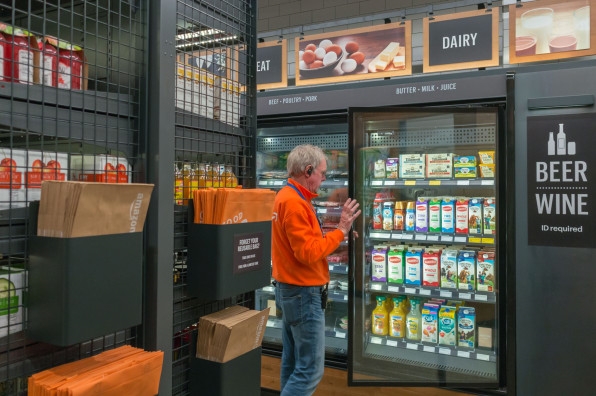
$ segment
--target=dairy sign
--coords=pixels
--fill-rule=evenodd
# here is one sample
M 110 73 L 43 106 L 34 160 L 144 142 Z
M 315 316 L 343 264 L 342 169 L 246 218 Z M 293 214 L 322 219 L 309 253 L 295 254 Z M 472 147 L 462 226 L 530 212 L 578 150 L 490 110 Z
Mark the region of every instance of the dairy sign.
M 555 116 L 529 117 L 527 126 L 528 196 L 528 245 L 593 248 L 596 234 L 595 207 L 596 190 L 592 171 L 596 166 L 596 157 L 593 152 L 596 142 L 596 114 L 581 114 Z

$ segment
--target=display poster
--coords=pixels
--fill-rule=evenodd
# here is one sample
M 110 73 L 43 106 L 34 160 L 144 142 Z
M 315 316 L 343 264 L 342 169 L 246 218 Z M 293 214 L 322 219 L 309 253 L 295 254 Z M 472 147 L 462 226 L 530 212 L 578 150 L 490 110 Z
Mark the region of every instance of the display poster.
M 234 235 L 233 274 L 259 270 L 267 263 L 263 262 L 264 233 L 260 232 L 246 234 Z
M 596 114 L 578 114 L 571 115 L 528 117 L 527 130 L 528 236 L 528 245 L 593 248 L 596 236 L 595 205 L 596 196 L 595 177 L 591 172 L 596 166 L 596 157 L 592 149 L 596 146 Z
M 411 71 L 411 21 L 400 22 L 342 31 L 331 32 L 295 38 L 295 74 L 297 86 L 342 82 L 410 75 Z
M 499 46 L 498 42 L 499 10 L 497 6 L 497 8 L 424 18 L 423 25 L 424 46 L 423 67 L 423 72 L 433 72 L 495 66 L 499 66 Z
M 228 60 L 229 57 L 227 49 L 223 48 L 224 49 L 219 49 L 204 51 L 200 51 L 185 55 L 186 57 L 186 63 L 207 71 L 216 76 L 230 78 Z
M 563 1 L 544 0 L 537 2 L 523 3 L 519 6 L 509 5 L 509 64 L 541 61 L 592 55 L 596 54 L 596 30 L 593 26 L 596 19 L 596 8 L 593 0 L 579 0 Z
M 258 90 L 287 87 L 287 40 L 282 40 L 281 43 L 275 42 L 259 43 L 257 47 L 256 77 Z

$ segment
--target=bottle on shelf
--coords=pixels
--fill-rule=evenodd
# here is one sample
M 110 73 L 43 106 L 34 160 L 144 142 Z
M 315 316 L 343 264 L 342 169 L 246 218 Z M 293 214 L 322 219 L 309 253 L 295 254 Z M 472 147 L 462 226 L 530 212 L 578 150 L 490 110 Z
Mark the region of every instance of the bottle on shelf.
M 413 341 L 421 341 L 421 321 L 422 317 L 420 309 L 420 301 L 415 298 L 410 298 L 410 304 L 411 308 L 409 312 L 406 317 L 406 339 Z
M 372 312 L 372 333 L 375 335 L 384 336 L 388 334 L 389 316 L 385 306 L 386 297 L 380 295 L 376 297 L 377 304 L 376 307 Z
M 198 188 L 205 188 L 206 184 L 207 164 L 203 162 L 202 162 L 198 164 L 196 175 L 197 177 L 197 184 Z
M 222 176 L 224 187 L 230 188 L 234 188 L 238 186 L 238 181 L 236 175 L 234 174 L 232 165 L 228 164 L 226 164 Z
M 405 296 L 397 296 L 393 298 L 394 307 L 389 316 L 389 336 L 399 338 L 404 338 L 406 334 L 406 316 L 407 314 L 404 308 L 404 304 Z
M 208 165 L 206 175 L 206 186 L 209 187 L 217 188 L 221 187 L 221 181 L 219 171 L 219 165 L 217 162 Z
M 174 203 L 177 205 L 183 205 L 183 199 L 184 201 L 183 192 L 184 190 L 182 173 L 181 172 L 177 165 L 178 164 L 174 164 L 175 171 L 174 192 Z
M 183 165 L 182 173 L 183 181 L 183 204 L 186 205 L 190 196 L 190 192 L 191 186 L 190 182 L 191 174 L 191 164 L 187 162 L 186 161 Z

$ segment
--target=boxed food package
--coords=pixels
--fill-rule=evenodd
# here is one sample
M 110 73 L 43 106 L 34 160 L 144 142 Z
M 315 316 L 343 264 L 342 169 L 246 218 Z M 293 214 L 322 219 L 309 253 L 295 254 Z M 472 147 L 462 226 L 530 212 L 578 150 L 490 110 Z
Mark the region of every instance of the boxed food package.
M 495 152 L 494 150 L 491 150 L 487 151 L 479 151 L 478 153 L 479 163 L 482 164 L 495 164 Z
M 27 153 L 25 150 L 15 150 L 0 148 L 0 209 L 7 209 L 26 206 L 25 174 Z
M 0 267 L 0 337 L 23 330 L 23 293 L 26 283 L 26 272 L 24 269 L 12 267 Z
M 261 345 L 270 308 L 266 308 L 262 311 L 254 310 L 239 306 L 233 306 L 223 310 L 201 317 L 199 321 L 196 354 L 197 358 L 224 363 L 257 348 Z
M 483 198 L 469 198 L 468 219 L 468 234 L 482 234 L 483 230 L 483 216 L 482 212 L 483 204 Z
M 199 97 L 199 115 L 203 117 L 212 119 L 214 118 L 215 104 L 215 77 L 213 74 L 201 70 L 199 73 L 200 86 Z
M 51 180 L 63 181 L 68 180 L 67 174 L 68 160 L 68 154 L 64 153 L 41 152 L 39 151 L 29 150 L 27 154 L 26 180 L 27 198 L 27 202 L 35 201 L 40 199 L 42 181 Z
M 399 159 L 399 176 L 406 179 L 411 178 L 425 178 L 425 154 L 400 154 Z
M 491 197 L 484 198 L 483 211 L 483 220 L 484 224 L 483 229 L 484 234 L 488 234 L 492 235 L 496 233 L 496 205 L 495 198 Z
M 65 89 L 86 90 L 88 86 L 88 67 L 83 48 L 52 36 L 45 36 L 38 43 L 41 54 L 41 71 L 40 82 L 45 85 Z
M 38 68 L 40 56 L 36 37 L 28 31 L 18 27 L 0 23 L 0 81 L 5 81 L 26 84 L 30 84 L 39 83 L 39 68 Z
M 471 291 L 475 290 L 476 270 L 476 252 L 471 250 L 460 250 L 458 254 L 457 262 L 458 266 L 458 290 L 464 290 Z
M 431 178 L 449 178 L 453 177 L 453 153 L 430 153 L 426 155 L 426 177 Z
M 495 165 L 493 164 L 480 164 L 478 167 L 480 175 L 480 177 L 485 178 L 494 178 L 495 176 Z
M 477 261 L 477 291 L 494 292 L 495 290 L 495 251 L 479 251 Z
M 455 155 L 453 158 L 453 165 L 455 168 L 462 167 L 474 167 L 477 165 L 476 158 L 475 156 L 471 156 Z
M 386 174 L 386 178 L 391 179 L 397 179 L 399 174 L 398 172 L 399 168 L 399 158 L 387 158 L 385 162 Z
M 99 182 L 106 183 L 131 183 L 131 169 L 126 159 L 122 157 L 118 157 L 106 154 L 100 154 L 96 155 L 90 154 L 72 154 L 70 157 L 70 179 L 74 181 Z
M 455 167 L 454 170 L 454 177 L 457 178 L 476 178 L 477 176 L 477 167 L 475 166 L 461 166 L 459 167 Z

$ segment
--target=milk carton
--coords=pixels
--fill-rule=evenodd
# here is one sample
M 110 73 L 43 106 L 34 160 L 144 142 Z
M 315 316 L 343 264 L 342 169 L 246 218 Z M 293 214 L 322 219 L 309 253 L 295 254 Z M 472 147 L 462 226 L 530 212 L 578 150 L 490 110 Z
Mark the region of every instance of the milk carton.
M 456 308 L 452 306 L 443 305 L 440 309 L 438 315 L 438 341 L 439 345 L 456 346 Z
M 430 249 L 425 249 L 425 250 L 422 256 L 422 285 L 428 287 L 439 287 L 440 283 L 440 259 L 441 251 L 437 249 Z
M 455 212 L 456 214 L 455 205 L 455 199 L 451 197 L 443 197 L 441 204 L 441 233 L 454 233 L 455 229 Z
M 469 200 L 468 217 L 468 234 L 481 234 L 483 227 L 483 216 L 482 218 L 483 198 L 472 198 Z
M 416 212 L 415 223 L 415 232 L 428 232 L 428 198 L 424 197 L 419 197 L 416 202 L 416 206 L 415 208 Z
M 378 246 L 373 249 L 371 255 L 372 269 L 371 280 L 374 282 L 387 282 L 387 248 Z
M 458 314 L 457 331 L 458 335 L 458 339 L 457 346 L 467 348 L 475 348 L 476 332 L 476 318 L 475 309 L 472 307 L 463 307 L 463 306 L 459 308 Z
M 444 249 L 441 254 L 441 288 L 452 289 L 456 289 L 458 285 L 457 281 L 458 277 L 457 261 L 458 251 L 457 249 Z
M 410 248 L 405 254 L 405 282 L 404 282 L 406 286 L 412 286 L 416 287 L 421 285 L 422 258 L 423 249 L 417 248 Z
M 483 230 L 484 234 L 488 234 L 492 235 L 496 233 L 496 205 L 495 198 L 490 197 L 484 199 L 483 206 Z
M 455 234 L 468 234 L 469 217 L 468 219 L 469 207 L 469 199 L 465 197 L 461 197 L 456 200 L 455 207 Z
M 460 250 L 458 256 L 457 260 L 458 268 L 458 290 L 464 290 L 471 291 L 475 290 L 476 268 L 476 252 L 471 250 Z
M 392 247 L 388 252 L 387 257 L 387 282 L 393 284 L 404 284 L 404 278 L 405 247 L 403 246 L 396 247 Z
M 437 344 L 438 340 L 438 319 L 439 305 L 429 303 L 425 303 L 423 307 L 421 312 L 422 316 L 422 328 L 421 341 L 426 343 Z
M 477 291 L 494 292 L 495 290 L 495 251 L 490 251 L 483 250 L 478 252 L 477 261 Z
M 441 209 L 442 199 L 439 197 L 434 197 L 429 199 L 428 208 L 428 231 L 432 233 L 439 233 L 442 231 L 441 222 Z

